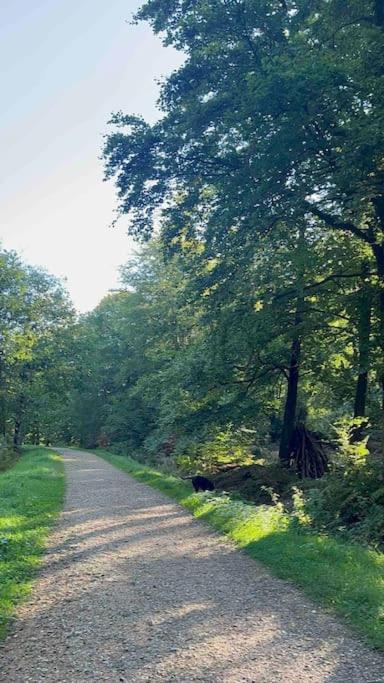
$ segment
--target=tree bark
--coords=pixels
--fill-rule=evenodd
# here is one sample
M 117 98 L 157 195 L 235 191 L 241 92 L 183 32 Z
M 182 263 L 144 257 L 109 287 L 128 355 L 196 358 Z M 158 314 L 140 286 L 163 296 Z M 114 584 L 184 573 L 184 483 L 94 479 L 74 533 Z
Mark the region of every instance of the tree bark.
M 375 22 L 377 26 L 382 27 L 384 26 L 384 1 L 382 0 L 375 0 Z
M 381 353 L 379 372 L 379 379 L 382 389 L 382 409 L 384 412 L 384 195 L 377 195 L 373 201 L 373 204 L 377 219 L 377 232 L 375 232 L 375 241 L 372 245 L 372 250 L 375 258 L 378 278 L 378 308 L 379 330 L 379 346 Z M 380 1 L 376 3 L 376 7 L 381 7 L 383 25 L 384 23 L 384 0 Z
M 13 446 L 16 451 L 20 448 L 22 440 L 21 437 L 21 420 L 17 419 L 15 421 L 14 427 L 13 442 Z
M 288 381 L 287 392 L 284 410 L 283 426 L 282 431 L 279 450 L 279 458 L 281 463 L 285 466 L 289 466 L 290 446 L 291 439 L 296 425 L 296 418 L 299 382 L 299 375 L 302 339 L 301 338 L 301 325 L 303 321 L 304 291 L 304 269 L 305 229 L 303 225 L 299 229 L 299 235 L 297 247 L 298 267 L 296 288 L 297 290 L 297 298 L 294 325 L 293 340 L 291 346 L 290 362 L 288 370 Z
M 359 372 L 356 388 L 354 407 L 354 417 L 364 417 L 366 409 L 366 402 L 368 387 L 368 371 Z
M 24 414 L 25 402 L 25 396 L 21 395 L 18 402 L 17 410 L 14 425 L 13 442 L 13 446 L 17 451 L 21 447 L 22 441 L 22 422 Z
M 358 328 L 358 352 L 359 356 L 358 361 L 358 376 L 356 388 L 354 408 L 354 417 L 364 417 L 366 413 L 366 404 L 368 388 L 368 379 L 370 360 L 370 344 L 371 322 L 372 300 L 372 290 L 370 285 L 365 282 L 365 277 L 369 270 L 369 263 L 362 263 L 362 276 L 363 282 L 358 297 L 358 309 L 359 313 Z
M 282 464 L 289 465 L 289 448 L 293 432 L 294 432 L 296 419 L 299 378 L 300 357 L 301 353 L 301 339 L 298 332 L 296 338 L 292 341 L 290 363 L 288 371 L 288 381 L 287 392 L 284 411 L 283 426 L 279 450 L 279 457 Z M 302 321 L 298 309 L 295 318 L 295 327 L 299 325 Z
M 381 354 L 379 370 L 379 379 L 382 389 L 382 409 L 384 412 L 384 244 L 374 244 L 372 247 L 376 261 L 377 272 L 378 276 L 378 285 L 379 289 L 378 294 L 378 298 L 379 340 L 379 346 Z
M 0 432 L 2 436 L 6 437 L 6 400 L 6 384 L 4 366 L 4 353 L 2 349 L 0 349 Z

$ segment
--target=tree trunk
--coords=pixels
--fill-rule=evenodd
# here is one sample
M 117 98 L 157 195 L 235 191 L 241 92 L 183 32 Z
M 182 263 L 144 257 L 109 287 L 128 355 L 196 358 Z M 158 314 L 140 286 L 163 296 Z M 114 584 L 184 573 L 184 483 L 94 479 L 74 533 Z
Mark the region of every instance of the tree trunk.
M 384 412 L 384 195 L 379 195 L 373 200 L 373 204 L 378 222 L 377 231 L 375 234 L 375 241 L 371 246 L 375 257 L 378 279 L 378 308 L 379 330 L 379 346 L 381 354 L 379 369 L 379 381 L 382 388 L 382 409 Z M 384 25 L 384 13 L 383 0 L 376 3 L 377 8 L 381 7 L 381 15 Z
M 288 381 L 287 392 L 284 410 L 283 426 L 282 431 L 279 450 L 279 458 L 281 463 L 285 466 L 289 466 L 289 448 L 291 439 L 295 428 L 296 420 L 297 405 L 299 381 L 299 374 L 302 342 L 301 335 L 301 325 L 303 320 L 304 292 L 305 235 L 305 228 L 302 224 L 299 229 L 299 234 L 297 248 L 298 265 L 297 280 L 297 298 L 294 324 L 293 339 L 291 347 L 290 362 L 288 370 Z
M 375 0 L 375 22 L 377 26 L 383 27 L 384 25 L 384 4 L 383 0 Z
M 361 372 L 360 370 L 358 377 L 356 388 L 354 407 L 354 418 L 365 416 L 366 401 L 368 385 L 368 371 Z
M 14 449 L 17 450 L 20 448 L 22 440 L 21 437 L 21 420 L 17 419 L 16 418 L 14 426 L 13 445 Z
M 379 381 L 382 388 L 382 409 L 384 412 L 384 244 L 376 244 L 372 246 L 375 257 L 378 277 L 379 282 L 378 301 L 379 336 L 379 346 L 381 353 L 379 372 Z
M 289 465 L 289 448 L 293 432 L 295 428 L 297 405 L 299 378 L 299 371 L 301 347 L 301 340 L 298 333 L 296 337 L 292 342 L 291 351 L 290 363 L 288 371 L 288 384 L 285 404 L 282 433 L 280 442 L 279 457 L 282 464 Z M 295 327 L 302 322 L 297 310 L 295 318 Z
M 22 421 L 24 413 L 25 403 L 25 396 L 21 395 L 18 402 L 17 410 L 14 424 L 13 445 L 16 450 L 18 450 L 22 443 Z
M 359 356 L 358 361 L 358 378 L 356 388 L 354 408 L 354 417 L 364 417 L 366 412 L 366 403 L 368 387 L 368 377 L 370 361 L 370 344 L 371 322 L 372 296 L 371 286 L 363 281 L 369 270 L 369 264 L 363 262 L 362 267 L 362 274 L 363 282 L 358 297 L 358 309 L 359 313 L 358 328 L 358 343 L 359 347 L 358 352 Z
M 0 434 L 6 438 L 6 419 L 7 415 L 6 406 L 6 386 L 5 382 L 4 361 L 4 355 L 3 350 L 0 350 Z

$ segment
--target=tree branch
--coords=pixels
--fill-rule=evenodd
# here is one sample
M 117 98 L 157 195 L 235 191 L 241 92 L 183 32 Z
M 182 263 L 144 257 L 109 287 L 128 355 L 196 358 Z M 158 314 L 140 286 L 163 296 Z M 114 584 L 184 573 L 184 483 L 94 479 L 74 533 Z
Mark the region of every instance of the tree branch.
M 307 291 L 312 289 L 316 289 L 326 283 L 337 279 L 361 277 L 361 271 L 356 273 L 338 273 L 330 275 L 317 282 L 312 283 L 304 286 L 303 290 Z M 276 300 L 297 294 L 297 289 L 291 289 L 277 294 L 273 297 L 275 301 Z M 367 277 L 376 275 L 374 273 L 366 273 Z
M 305 201 L 305 205 L 308 211 L 322 220 L 329 226 L 342 231 L 352 233 L 361 240 L 371 245 L 373 244 L 373 240 L 367 232 L 359 228 L 353 223 L 348 221 L 344 221 L 333 215 L 320 209 L 309 202 Z

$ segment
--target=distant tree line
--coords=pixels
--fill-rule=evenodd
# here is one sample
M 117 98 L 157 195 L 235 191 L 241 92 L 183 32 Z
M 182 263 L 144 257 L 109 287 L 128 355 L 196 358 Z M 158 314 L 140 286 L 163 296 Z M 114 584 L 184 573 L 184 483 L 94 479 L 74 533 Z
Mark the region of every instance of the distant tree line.
M 59 416 L 68 391 L 68 381 L 74 362 L 71 354 L 72 340 L 71 326 L 75 321 L 74 310 L 60 282 L 43 270 L 26 265 L 14 252 L 0 249 L 0 465 L 7 461 L 10 451 L 19 449 L 26 436 L 30 441 L 38 443 L 42 440 L 49 440 L 53 435 L 54 425 Z

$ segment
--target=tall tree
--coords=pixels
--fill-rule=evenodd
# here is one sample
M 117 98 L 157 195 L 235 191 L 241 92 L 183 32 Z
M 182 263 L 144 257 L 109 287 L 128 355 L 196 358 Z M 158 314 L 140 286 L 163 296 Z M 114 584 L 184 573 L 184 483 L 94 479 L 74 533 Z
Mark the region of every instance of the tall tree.
M 111 120 L 119 129 L 110 135 L 105 145 L 106 177 L 114 177 L 118 188 L 120 214 L 131 215 L 130 231 L 148 237 L 152 219 L 162 209 L 164 238 L 172 245 L 179 235 L 196 235 L 207 243 L 206 257 L 219 250 L 254 257 L 260 236 L 303 218 L 320 220 L 327 229 L 349 235 L 358 252 L 358 242 L 370 249 L 376 265 L 379 338 L 384 358 L 384 279 L 383 116 L 383 80 L 384 41 L 380 7 L 370 0 L 356 0 L 346 5 L 337 0 L 325 3 L 318 0 L 287 1 L 217 0 L 211 3 L 178 1 L 170 4 L 149 0 L 140 11 L 137 19 L 149 21 L 155 32 L 163 34 L 165 42 L 185 52 L 185 63 L 164 83 L 160 101 L 165 115 L 152 127 L 139 118 L 118 114 Z
M 41 270 L 27 266 L 12 252 L 0 251 L 0 339 L 0 427 L 3 435 L 11 438 L 15 448 L 19 447 L 25 435 L 33 423 L 37 429 L 41 414 L 55 392 L 59 392 L 63 385 L 59 378 L 64 369 L 64 348 L 63 339 L 68 339 L 68 331 L 74 319 L 74 312 L 66 294 L 58 280 Z M 41 398 L 38 412 L 33 409 L 38 394 Z M 53 372 L 55 367 L 55 382 L 48 382 L 49 374 Z M 67 367 L 71 362 L 67 357 Z

